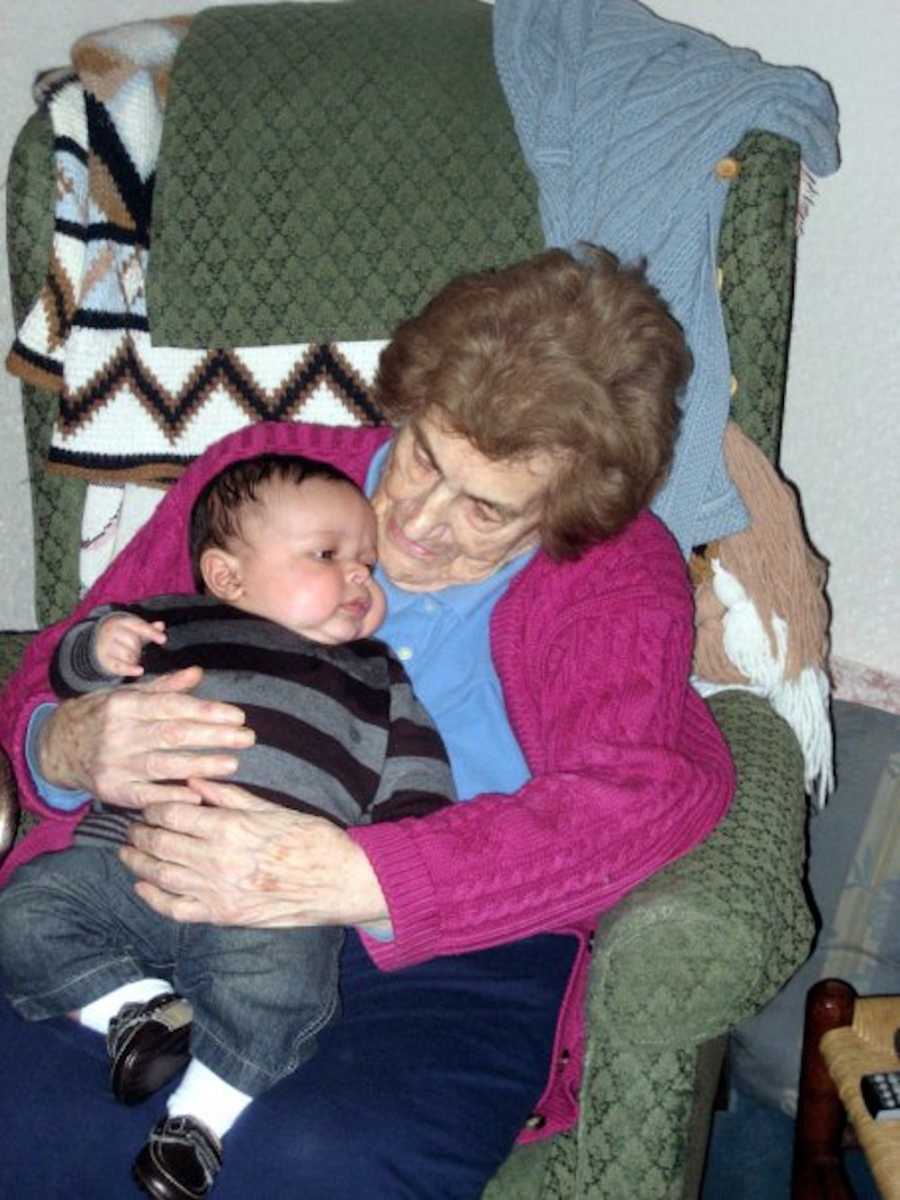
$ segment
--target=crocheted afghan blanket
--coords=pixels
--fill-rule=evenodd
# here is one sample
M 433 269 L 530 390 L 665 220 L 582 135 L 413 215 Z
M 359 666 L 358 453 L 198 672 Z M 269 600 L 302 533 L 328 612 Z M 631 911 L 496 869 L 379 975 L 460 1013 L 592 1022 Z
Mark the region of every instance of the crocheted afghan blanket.
M 18 332 L 6 367 L 29 383 L 60 393 L 59 413 L 48 454 L 48 469 L 85 478 L 94 483 L 167 483 L 212 442 L 249 421 L 299 419 L 352 424 L 379 422 L 366 400 L 380 345 L 246 347 L 227 352 L 152 346 L 146 298 L 152 193 L 173 61 L 191 23 L 187 18 L 131 24 L 86 37 L 72 47 L 72 68 L 46 73 L 35 84 L 36 101 L 48 111 L 53 132 L 56 203 L 54 232 L 46 282 Z M 107 498 L 107 489 L 88 489 L 88 511 Z
M 222 148 L 206 143 L 205 158 L 187 118 L 203 97 L 207 113 L 218 105 L 214 128 L 242 119 L 244 170 L 235 169 L 231 187 L 250 187 L 246 174 L 262 175 L 254 144 L 259 96 L 248 72 L 268 81 L 274 58 L 286 66 L 300 23 L 341 11 L 343 21 L 407 20 L 419 0 L 365 0 L 365 4 L 236 7 L 210 10 L 197 17 L 134 23 L 85 37 L 73 46 L 71 68 L 44 73 L 35 87 L 36 102 L 47 110 L 53 131 L 57 207 L 47 281 L 20 328 L 7 361 L 8 369 L 30 383 L 60 393 L 59 415 L 49 449 L 49 469 L 100 483 L 168 483 L 212 442 L 251 421 L 302 420 L 326 424 L 380 424 L 382 418 L 368 397 L 380 350 L 396 320 L 413 314 L 444 280 L 457 272 L 526 257 L 543 246 L 534 184 L 525 166 L 492 63 L 489 8 L 451 0 L 448 30 L 465 47 L 478 35 L 484 53 L 468 71 L 472 81 L 489 75 L 497 103 L 473 144 L 460 124 L 442 131 L 439 146 L 459 192 L 452 203 L 438 185 L 422 204 L 425 182 L 441 178 L 433 160 L 419 156 L 394 188 L 378 188 L 390 200 L 377 217 L 406 229 L 408 210 L 428 210 L 428 230 L 419 227 L 417 248 L 397 234 L 399 252 L 386 253 L 373 228 L 364 229 L 349 261 L 341 262 L 340 238 L 327 239 L 328 210 L 313 231 L 316 254 L 282 256 L 284 271 L 273 283 L 271 251 L 249 294 L 233 277 L 254 283 L 247 256 L 260 248 L 259 233 L 226 263 L 227 245 L 216 234 L 226 215 L 213 203 L 199 205 L 206 161 L 222 162 Z M 372 107 L 373 91 L 390 90 L 384 76 L 395 71 L 388 38 L 368 64 L 370 79 L 346 90 L 343 109 L 350 143 L 364 141 L 385 112 Z M 177 263 L 171 239 L 163 245 L 165 267 L 156 281 L 158 323 L 148 309 L 153 214 L 157 200 L 171 218 L 173 240 L 195 255 Z M 256 178 L 257 195 L 245 197 L 243 212 L 277 208 L 298 188 L 295 156 L 285 153 L 285 178 Z M 396 141 L 383 139 L 365 155 L 351 187 L 367 192 L 367 180 L 398 168 Z M 307 173 L 340 172 L 329 147 L 309 148 Z M 225 47 L 225 66 L 242 63 L 240 79 L 228 81 L 228 69 L 204 75 L 211 51 Z M 420 242 L 437 220 L 444 227 L 443 252 Z M 284 109 L 267 113 L 277 131 L 292 128 L 287 96 Z M 499 144 L 502 151 L 489 178 L 476 169 Z M 493 186 L 503 177 L 508 203 L 496 206 Z M 315 336 L 284 340 L 288 330 L 308 332 L 314 322 Z M 434 17 L 417 32 L 434 43 Z M 309 297 L 322 296 L 321 314 L 313 320 Z M 185 178 L 202 167 L 191 197 Z M 466 205 L 464 227 L 449 217 Z M 288 301 L 294 292 L 305 297 L 305 309 Z M 243 97 L 243 118 L 228 106 Z M 170 168 L 157 190 L 157 166 Z M 272 210 L 258 227 L 271 233 Z M 274 30 L 292 30 L 281 46 Z M 177 120 L 163 122 L 170 102 Z M 256 29 L 253 54 L 245 35 Z M 407 134 L 406 113 L 396 118 Z

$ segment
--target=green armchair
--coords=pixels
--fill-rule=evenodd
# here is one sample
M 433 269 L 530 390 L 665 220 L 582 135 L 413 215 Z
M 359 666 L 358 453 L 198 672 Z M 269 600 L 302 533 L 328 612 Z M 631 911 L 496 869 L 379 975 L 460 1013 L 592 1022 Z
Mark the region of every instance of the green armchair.
M 516 1149 L 485 1192 L 487 1200 L 571 1200 L 575 1198 L 660 1200 L 696 1196 L 700 1186 L 713 1100 L 729 1028 L 759 1009 L 807 956 L 814 928 L 803 887 L 805 805 L 801 751 L 789 728 L 764 701 L 736 689 L 717 695 L 710 704 L 731 745 L 738 771 L 739 789 L 730 813 L 706 843 L 635 890 L 599 922 L 594 950 L 589 1029 L 579 1124 L 567 1135 Z M 768 134 L 751 133 L 735 151 L 727 172 L 733 176 L 720 245 L 722 294 L 736 385 L 732 415 L 773 460 L 777 452 L 791 310 L 798 155 L 795 146 Z M 23 417 L 29 454 L 35 530 L 36 610 L 42 627 L 63 616 L 74 604 L 84 482 L 47 473 L 43 465 L 58 401 L 54 395 L 23 385 Z M 9 255 L 15 316 L 20 321 L 43 280 L 52 228 L 51 136 L 46 118 L 30 118 L 15 145 L 9 173 Z M 18 815 L 13 778 L 5 761 L 0 763 L 0 856 L 32 818 Z M 0 635 L 0 684 L 14 671 L 30 635 L 17 633 Z

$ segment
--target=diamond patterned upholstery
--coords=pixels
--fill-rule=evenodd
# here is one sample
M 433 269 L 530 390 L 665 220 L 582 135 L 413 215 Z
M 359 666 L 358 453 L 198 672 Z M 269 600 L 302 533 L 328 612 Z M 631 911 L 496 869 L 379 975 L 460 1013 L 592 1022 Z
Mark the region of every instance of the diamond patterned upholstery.
M 491 10 L 464 0 L 441 0 L 441 21 L 422 0 L 366 0 L 365 8 L 326 5 L 248 8 L 198 14 L 176 58 L 164 129 L 153 216 L 147 294 L 155 341 L 160 345 L 202 347 L 384 338 L 401 319 L 414 315 L 446 280 L 466 270 L 527 257 L 543 247 L 534 182 L 525 166 L 491 57 Z M 168 138 L 196 146 L 199 172 L 188 157 L 167 154 Z M 233 80 L 235 63 L 246 63 L 246 80 Z M 260 78 L 259 63 L 268 64 L 267 78 Z M 221 100 L 240 95 L 233 109 Z M 252 197 L 240 182 L 253 179 Z

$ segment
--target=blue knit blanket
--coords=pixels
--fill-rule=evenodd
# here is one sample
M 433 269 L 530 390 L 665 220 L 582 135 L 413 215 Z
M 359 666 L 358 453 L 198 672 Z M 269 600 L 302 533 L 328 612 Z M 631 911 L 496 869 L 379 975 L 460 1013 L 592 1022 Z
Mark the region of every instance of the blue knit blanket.
M 730 365 L 716 282 L 716 250 L 728 184 L 717 177 L 714 167 L 752 129 L 767 130 L 798 142 L 808 170 L 826 176 L 838 168 L 837 111 L 829 86 L 809 70 L 768 65 L 753 51 L 732 48 L 712 36 L 660 18 L 635 0 L 495 0 L 495 60 L 527 162 L 537 179 L 546 243 L 575 250 L 584 241 L 607 247 L 625 261 L 647 260 L 648 274 L 685 330 L 696 363 L 682 402 L 683 416 L 672 472 L 652 505 L 688 554 L 692 546 L 737 532 L 748 524 L 746 510 L 725 469 L 721 446 L 730 400 Z

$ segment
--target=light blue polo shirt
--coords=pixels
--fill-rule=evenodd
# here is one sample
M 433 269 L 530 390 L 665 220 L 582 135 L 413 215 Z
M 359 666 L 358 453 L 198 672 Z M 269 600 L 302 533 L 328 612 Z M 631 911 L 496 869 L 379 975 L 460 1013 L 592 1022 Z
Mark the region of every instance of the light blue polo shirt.
M 490 618 L 496 603 L 534 554 L 533 548 L 518 556 L 484 581 L 450 587 L 431 593 L 405 591 L 388 580 L 379 566 L 374 574 L 387 596 L 387 619 L 375 634 L 390 646 L 404 664 L 417 695 L 431 715 L 447 747 L 458 796 L 463 801 L 483 792 L 513 793 L 530 778 L 529 770 L 509 724 L 500 683 L 490 653 Z M 54 808 L 72 810 L 90 798 L 86 793 L 67 791 L 48 784 L 36 770 L 36 743 L 42 723 L 55 707 L 47 704 L 36 709 L 29 726 L 27 748 L 28 760 L 39 795 Z M 369 467 L 365 491 L 372 496 L 390 447 L 389 442 L 379 449 Z
M 448 751 L 459 799 L 465 800 L 483 792 L 514 793 L 531 775 L 510 726 L 499 680 L 490 654 L 490 618 L 495 605 L 515 577 L 536 552 L 532 549 L 522 553 L 483 582 L 448 587 L 436 592 L 408 592 L 389 581 L 379 566 L 374 575 L 386 592 L 388 617 L 375 635 L 388 643 L 404 664 L 419 699 L 425 705 L 443 738 Z M 366 481 L 366 494 L 372 496 L 390 447 L 390 442 L 378 450 L 370 465 Z

